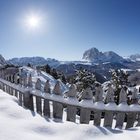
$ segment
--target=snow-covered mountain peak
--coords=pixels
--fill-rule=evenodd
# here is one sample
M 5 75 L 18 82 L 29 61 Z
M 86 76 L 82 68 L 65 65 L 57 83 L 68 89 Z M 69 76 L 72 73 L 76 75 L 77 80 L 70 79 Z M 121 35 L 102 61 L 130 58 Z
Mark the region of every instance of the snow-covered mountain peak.
M 84 52 L 83 57 L 83 59 L 96 63 L 102 62 L 100 63 L 109 62 L 107 61 L 112 62 L 121 62 L 125 60 L 120 56 L 114 52 L 112 51 L 105 52 L 101 52 L 96 48 L 92 48 Z

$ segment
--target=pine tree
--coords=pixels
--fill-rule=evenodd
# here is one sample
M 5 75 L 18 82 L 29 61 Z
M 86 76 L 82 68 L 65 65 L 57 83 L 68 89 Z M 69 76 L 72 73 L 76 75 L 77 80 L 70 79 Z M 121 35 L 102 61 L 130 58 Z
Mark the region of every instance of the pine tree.
M 46 65 L 45 66 L 45 72 L 49 74 L 51 73 L 51 68 L 48 64 Z
M 53 68 L 51 71 L 51 75 L 56 79 L 60 78 L 58 76 L 58 74 L 56 70 L 56 69 Z
M 89 88 L 93 89 L 95 81 L 96 81 L 95 75 L 92 73 L 84 69 L 83 70 L 79 69 L 81 70 L 77 70 L 76 73 L 75 84 L 76 82 L 77 88 L 80 92 L 81 91 L 84 89 L 88 88 L 86 87 L 91 87 Z
M 115 101 L 118 105 L 119 99 L 119 95 L 122 88 L 122 87 L 126 86 L 125 87 L 129 84 L 128 79 L 128 75 L 129 77 L 128 73 L 127 73 L 122 70 L 112 70 L 112 82 L 115 88 Z M 126 87 L 125 90 L 127 90 Z

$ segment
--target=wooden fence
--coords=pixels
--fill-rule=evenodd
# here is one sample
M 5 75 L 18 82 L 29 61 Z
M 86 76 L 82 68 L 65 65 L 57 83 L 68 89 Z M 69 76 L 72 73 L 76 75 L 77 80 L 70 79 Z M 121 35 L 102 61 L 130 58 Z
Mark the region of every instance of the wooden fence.
M 140 106 L 138 103 L 138 99 L 136 89 L 132 94 L 132 104 L 130 105 L 127 104 L 127 97 L 126 90 L 122 89 L 119 96 L 119 105 L 117 105 L 114 101 L 114 92 L 111 86 L 109 86 L 109 87 L 106 94 L 106 103 L 103 99 L 103 90 L 101 86 L 96 87 L 96 92 L 94 98 L 92 91 L 88 88 L 82 92 L 82 100 L 79 102 L 76 96 L 77 94 L 76 88 L 75 85 L 71 85 L 68 91 L 64 93 L 61 92 L 60 84 L 58 80 L 51 94 L 50 89 L 49 81 L 46 82 L 44 86 L 44 90 L 42 91 L 41 92 L 42 88 L 41 81 L 40 82 L 39 78 L 35 84 L 35 88 L 33 88 L 32 84 L 32 77 L 30 76 L 26 79 L 24 79 L 20 80 L 19 84 L 17 84 L 17 75 L 13 76 L 10 75 L 4 76 L 0 74 L 1 78 L 0 79 L 0 87 L 1 89 L 9 94 L 17 97 L 20 105 L 38 113 L 43 116 L 51 117 L 62 120 L 64 111 L 65 109 L 67 118 L 66 116 L 67 121 L 76 122 L 78 121 L 76 116 L 79 116 L 79 123 L 84 124 L 88 124 L 91 120 L 95 126 L 101 126 L 101 121 L 103 122 L 103 126 L 106 127 L 112 128 L 113 126 L 113 119 L 115 122 L 115 127 L 120 128 L 126 128 L 124 129 L 130 128 L 136 126 L 140 126 Z M 52 114 L 51 111 L 51 104 L 53 108 Z M 8 78 L 11 77 L 15 79 Z M 10 79 L 11 81 L 8 80 Z

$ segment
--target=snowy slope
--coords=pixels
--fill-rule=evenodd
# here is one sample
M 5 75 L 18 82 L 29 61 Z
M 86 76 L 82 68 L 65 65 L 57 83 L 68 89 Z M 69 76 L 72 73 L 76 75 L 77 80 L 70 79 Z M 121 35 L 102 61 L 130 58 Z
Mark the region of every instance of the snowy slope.
M 83 124 L 79 124 L 68 122 L 62 121 L 64 122 L 56 122 L 52 120 L 54 119 L 45 119 L 39 115 L 35 114 L 30 111 L 23 108 L 18 105 L 18 102 L 16 98 L 11 96 L 6 93 L 5 93 L 0 90 L 0 140 L 52 140 L 94 140 L 92 139 L 101 140 L 112 140 L 112 139 L 116 140 L 120 139 L 130 140 L 134 139 L 135 140 L 139 140 L 140 138 L 140 128 L 135 128 L 125 131 L 127 130 L 117 130 L 119 129 L 113 130 L 101 127 L 96 127 L 91 124 L 87 125 Z
M 39 72 L 36 70 L 26 66 L 24 66 L 20 68 L 22 69 L 29 74 L 33 75 L 32 76 L 32 79 L 34 83 L 36 82 L 38 78 L 42 81 L 42 84 L 46 84 L 45 83 L 48 79 L 50 81 L 51 91 L 53 89 L 56 83 L 56 79 L 55 79 L 50 75 L 42 71 L 39 71 Z M 67 86 L 60 81 L 61 85 L 60 83 L 61 87 L 62 92 L 66 91 L 68 88 Z

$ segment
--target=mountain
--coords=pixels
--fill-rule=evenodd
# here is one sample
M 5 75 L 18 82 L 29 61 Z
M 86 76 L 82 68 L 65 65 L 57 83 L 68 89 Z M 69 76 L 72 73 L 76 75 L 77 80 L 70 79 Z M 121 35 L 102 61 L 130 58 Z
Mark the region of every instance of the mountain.
M 83 58 L 81 59 L 87 60 L 94 63 L 98 63 L 111 62 L 115 62 L 120 63 L 126 61 L 126 60 L 122 58 L 124 57 L 119 56 L 119 55 L 112 51 L 105 52 L 101 52 L 96 48 L 92 48 L 90 49 L 85 51 L 83 55 Z
M 13 58 L 9 60 L 8 59 L 8 63 L 16 65 L 23 66 L 28 65 L 30 63 L 32 65 L 44 65 L 49 64 L 51 66 L 55 66 L 59 65 L 59 61 L 54 59 L 48 58 L 46 59 L 42 57 L 23 57 L 19 58 Z
M 0 57 L 0 67 L 2 65 L 6 65 L 7 63 L 3 56 L 1 54 Z
M 133 61 L 137 62 L 135 61 L 140 61 L 140 54 L 132 54 L 134 55 L 130 55 L 128 58 L 129 60 Z
M 90 49 L 85 51 L 83 55 L 83 58 L 81 59 L 87 60 L 91 62 L 95 62 L 96 63 L 101 62 L 105 59 L 105 55 L 101 52 L 98 52 L 100 51 L 96 48 L 92 48 Z

